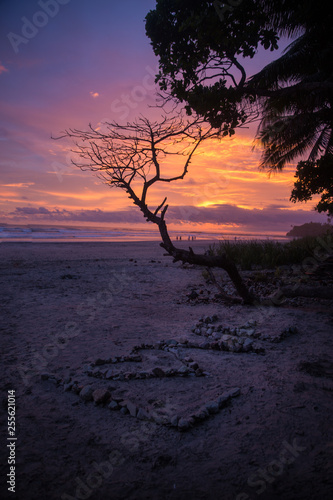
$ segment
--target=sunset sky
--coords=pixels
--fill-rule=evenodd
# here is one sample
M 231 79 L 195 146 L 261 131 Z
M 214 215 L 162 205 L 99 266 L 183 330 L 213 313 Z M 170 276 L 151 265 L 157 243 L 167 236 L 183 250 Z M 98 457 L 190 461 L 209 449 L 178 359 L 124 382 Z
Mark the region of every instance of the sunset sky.
M 130 203 L 124 192 L 108 188 L 89 172 L 83 172 L 71 166 L 67 143 L 52 140 L 51 135 L 56 136 L 67 127 L 85 129 L 90 122 L 95 127 L 106 120 L 129 121 L 142 114 L 157 119 L 161 111 L 150 107 L 155 101 L 154 75 L 157 69 L 157 62 L 145 32 L 144 17 L 156 5 L 154 0 L 2 0 L 0 4 L 0 146 L 0 223 L 29 224 L 113 225 L 119 227 L 146 227 L 143 217 Z M 193 159 L 188 176 L 184 180 L 155 189 L 149 201 L 157 206 L 167 194 L 169 203 L 168 220 L 173 228 L 181 227 L 196 230 L 268 233 L 289 231 L 290 226 L 312 221 L 325 222 L 327 217 L 313 211 L 314 202 L 295 205 L 289 201 L 295 167 L 291 165 L 282 172 L 269 178 L 266 172 L 258 171 L 260 151 L 252 151 L 255 128 L 241 130 L 233 138 L 205 144 Z M 270 60 L 271 54 L 262 52 L 247 67 L 253 73 Z

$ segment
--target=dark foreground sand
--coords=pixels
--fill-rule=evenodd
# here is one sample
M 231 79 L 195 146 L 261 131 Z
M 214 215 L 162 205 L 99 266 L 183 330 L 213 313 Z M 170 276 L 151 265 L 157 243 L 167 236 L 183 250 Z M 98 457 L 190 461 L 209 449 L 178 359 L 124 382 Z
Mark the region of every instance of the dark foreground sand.
M 329 499 L 333 492 L 332 391 L 333 387 L 332 352 L 333 316 L 330 302 L 309 300 L 296 307 L 287 302 L 280 308 L 263 308 L 224 304 L 213 299 L 216 290 L 206 284 L 200 269 L 173 264 L 156 243 L 2 243 L 0 248 L 2 388 L 1 435 L 1 479 L 9 472 L 7 439 L 7 390 L 16 390 L 16 447 L 15 452 L 16 494 L 8 492 L 6 485 L 1 484 L 1 498 L 38 499 L 194 499 L 244 500 L 249 499 Z M 172 352 L 154 350 L 141 352 L 142 362 L 132 363 L 130 370 L 150 370 L 152 366 L 179 367 L 179 358 L 190 357 L 206 372 L 205 376 L 170 377 L 132 380 L 104 380 L 87 376 L 86 366 L 97 360 L 129 354 L 135 345 L 173 339 L 185 341 L 203 340 L 191 330 L 201 316 L 217 314 L 221 324 L 230 327 L 238 327 L 251 320 L 256 322 L 256 335 L 276 338 L 285 328 L 296 327 L 298 332 L 279 342 L 257 340 L 266 352 L 229 352 L 201 349 L 176 349 Z M 90 384 L 95 388 L 108 389 L 113 394 L 161 416 L 161 424 L 111 410 L 105 405 L 84 401 L 75 391 Z M 163 425 L 163 418 L 174 415 L 189 417 L 193 409 L 214 400 L 225 391 L 237 387 L 242 391 L 228 406 L 185 432 Z M 318 361 L 322 364 L 305 365 L 313 369 L 301 370 L 300 363 Z M 198 300 L 188 300 L 193 289 L 199 294 Z M 203 243 L 191 241 L 196 249 Z

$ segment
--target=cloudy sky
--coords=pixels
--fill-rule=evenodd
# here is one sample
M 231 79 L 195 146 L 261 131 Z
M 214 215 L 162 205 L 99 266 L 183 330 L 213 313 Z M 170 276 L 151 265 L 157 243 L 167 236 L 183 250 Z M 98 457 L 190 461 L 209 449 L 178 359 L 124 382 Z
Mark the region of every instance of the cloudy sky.
M 144 20 L 146 13 L 156 5 L 154 0 L 0 0 L 0 148 L 0 223 L 23 223 L 113 225 L 143 227 L 143 220 L 122 191 L 112 190 L 89 172 L 82 172 L 71 166 L 68 144 L 51 139 L 68 127 L 85 129 L 90 122 L 95 127 L 105 121 L 127 122 L 142 114 L 157 119 L 161 111 L 151 107 L 155 102 L 154 74 L 157 68 L 157 61 L 145 35 Z M 294 205 L 289 200 L 293 183 L 294 165 L 290 165 L 282 172 L 269 178 L 267 173 L 258 170 L 260 151 L 252 151 L 254 128 L 243 130 L 230 139 L 205 144 L 193 161 L 188 175 L 184 180 L 155 189 L 149 201 L 157 206 L 167 193 L 169 202 L 168 219 L 172 226 L 220 232 L 226 230 L 236 232 L 287 232 L 291 225 L 312 221 L 325 221 L 327 217 L 315 213 L 312 208 L 315 203 Z M 261 52 L 249 67 L 250 74 L 268 62 L 271 55 Z

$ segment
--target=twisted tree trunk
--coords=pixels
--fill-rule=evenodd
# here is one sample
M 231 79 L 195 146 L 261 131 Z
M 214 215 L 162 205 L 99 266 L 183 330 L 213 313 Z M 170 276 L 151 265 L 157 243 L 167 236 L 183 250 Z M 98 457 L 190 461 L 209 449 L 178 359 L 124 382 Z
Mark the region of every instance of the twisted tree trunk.
M 219 256 L 199 254 L 195 254 L 192 249 L 186 250 L 175 247 L 169 235 L 164 217 L 168 204 L 163 209 L 160 216 L 157 213 L 164 203 L 153 213 L 149 209 L 147 205 L 137 196 L 129 185 L 125 187 L 130 197 L 140 209 L 146 219 L 158 225 L 159 230 L 162 240 L 160 246 L 166 250 L 168 255 L 172 256 L 175 262 L 179 261 L 186 263 L 212 268 L 220 268 L 226 271 L 240 296 L 245 304 L 255 304 L 255 298 L 249 291 L 242 279 L 234 262 L 229 259 L 225 254 Z
M 253 304 L 255 299 L 250 293 L 243 281 L 234 262 L 229 259 L 225 254 L 219 256 L 199 254 L 195 254 L 191 248 L 187 250 L 176 248 L 173 244 L 168 234 L 166 225 L 164 220 L 162 220 L 159 225 L 159 230 L 163 241 L 160 245 L 166 250 L 168 254 L 174 258 L 174 262 L 181 261 L 184 263 L 188 263 L 211 268 L 219 268 L 223 269 L 227 272 L 237 291 L 240 296 L 246 304 Z

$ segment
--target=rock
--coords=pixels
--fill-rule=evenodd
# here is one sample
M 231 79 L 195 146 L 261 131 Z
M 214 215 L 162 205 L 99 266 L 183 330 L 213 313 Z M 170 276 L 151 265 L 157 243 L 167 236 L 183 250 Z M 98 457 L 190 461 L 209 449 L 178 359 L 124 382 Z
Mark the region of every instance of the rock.
M 112 399 L 118 403 L 123 401 L 126 397 L 128 393 L 128 391 L 124 389 L 117 389 L 113 392 L 112 393 Z
M 231 350 L 233 352 L 240 352 L 242 349 L 242 347 L 240 343 L 238 341 L 237 344 L 236 342 Z
M 64 392 L 67 392 L 71 390 L 73 386 L 73 382 L 69 382 L 69 383 L 64 384 L 63 388 Z
M 114 374 L 113 369 L 112 371 L 111 369 L 107 371 L 105 375 L 105 378 L 108 379 L 109 379 L 113 378 Z
M 175 415 L 171 417 L 170 422 L 171 426 L 176 427 L 178 426 L 179 417 L 176 415 Z
M 189 421 L 188 420 L 184 418 L 180 418 L 178 422 L 178 429 L 182 431 L 189 429 L 190 425 Z
M 233 351 L 233 347 L 234 345 L 232 339 L 228 340 L 227 342 L 223 341 L 224 349 L 228 351 Z
M 247 346 L 252 346 L 253 342 L 254 344 L 254 339 L 250 338 L 247 338 L 244 340 L 244 344 L 242 345 Z
M 195 420 L 202 421 L 208 418 L 209 414 L 208 410 L 204 407 L 197 411 L 194 415 Z
M 51 378 L 50 376 L 48 380 L 50 380 L 48 381 L 54 384 L 58 384 L 58 381 L 60 381 L 60 379 L 58 379 L 54 376 L 51 376 Z
M 83 372 L 89 374 L 93 373 L 92 372 L 92 366 L 89 364 L 85 364 L 82 369 Z
M 128 357 L 129 359 L 129 361 L 134 362 L 140 362 L 142 361 L 142 357 L 139 355 L 132 355 Z
M 197 362 L 193 362 L 189 364 L 189 367 L 194 370 L 196 370 L 200 367 L 199 366 Z
M 107 362 L 103 359 L 99 358 L 95 361 L 94 365 L 96 366 L 100 366 L 105 364 Z
M 165 342 L 167 346 L 168 345 L 177 345 L 178 343 L 177 341 L 173 339 L 170 339 Z
M 230 398 L 226 395 L 222 394 L 224 395 L 219 396 L 217 400 L 217 403 L 220 409 L 225 407 L 227 404 Z
M 165 376 L 165 372 L 163 371 L 164 370 L 158 367 L 155 367 L 152 371 L 152 372 L 156 377 L 161 378 Z
M 123 406 L 120 410 L 120 412 L 124 415 L 126 415 L 128 412 L 128 410 L 126 406 Z
M 179 347 L 179 343 L 178 342 L 177 347 L 169 347 L 168 345 L 167 350 L 169 352 L 175 354 L 176 357 L 178 357 L 178 350 L 177 348 Z
M 199 344 L 199 348 L 204 349 L 208 349 L 210 345 L 210 343 L 206 341 L 204 342 L 203 342 Z
M 194 360 L 190 357 L 188 356 L 184 358 L 184 361 L 188 363 L 194 362 L 192 361 Z
M 77 383 L 74 383 L 71 390 L 72 390 L 73 393 L 78 394 L 79 394 L 82 389 L 82 387 L 79 387 Z
M 212 335 L 214 330 L 212 329 L 214 328 L 208 328 L 207 333 L 207 335 Z
M 247 334 L 247 330 L 242 328 L 239 330 L 239 335 L 242 336 L 248 335 Z
M 117 402 L 113 400 L 112 400 L 108 406 L 109 409 L 114 410 L 118 410 L 119 408 L 119 406 Z
M 164 425 L 169 424 L 169 420 L 167 416 L 166 415 L 162 415 L 154 414 L 152 417 L 153 420 L 159 425 Z
M 253 340 L 249 338 L 246 338 L 244 342 L 242 347 L 243 351 L 247 352 L 252 348 Z
M 210 413 L 208 414 L 214 414 L 218 413 L 219 409 L 219 404 L 217 402 L 213 401 L 208 403 L 205 405 L 206 410 Z
M 223 334 L 222 336 L 222 340 L 226 342 L 231 339 L 231 336 L 227 334 Z
M 137 412 L 138 410 L 135 404 L 131 402 L 127 402 L 127 405 L 126 405 L 129 412 L 131 416 L 135 417 L 137 416 Z
M 86 386 L 82 388 L 79 394 L 81 399 L 85 401 L 91 401 L 93 398 L 92 393 L 93 395 L 93 388 L 90 386 Z
M 149 414 L 145 409 L 141 408 L 139 408 L 136 417 L 140 420 L 150 420 L 151 418 Z
M 234 388 L 225 392 L 222 396 L 227 397 L 229 399 L 237 396 L 240 395 L 240 388 Z
M 183 375 L 184 375 L 188 374 L 188 368 L 184 365 L 182 366 L 177 370 L 178 374 Z
M 107 402 L 110 398 L 111 394 L 110 393 L 107 389 L 103 388 L 99 388 L 94 391 L 93 390 L 92 397 L 93 399 L 96 404 L 103 404 Z
M 203 375 L 203 372 L 201 368 L 197 368 L 199 369 L 196 369 L 195 374 L 195 376 L 199 377 Z
M 188 294 L 189 301 L 190 300 L 194 300 L 200 295 L 194 290 L 193 289 L 190 294 Z

